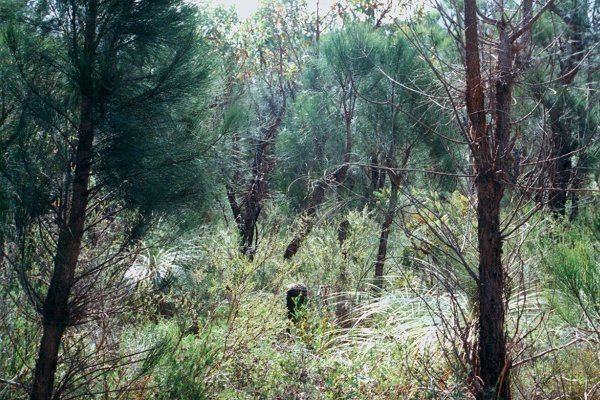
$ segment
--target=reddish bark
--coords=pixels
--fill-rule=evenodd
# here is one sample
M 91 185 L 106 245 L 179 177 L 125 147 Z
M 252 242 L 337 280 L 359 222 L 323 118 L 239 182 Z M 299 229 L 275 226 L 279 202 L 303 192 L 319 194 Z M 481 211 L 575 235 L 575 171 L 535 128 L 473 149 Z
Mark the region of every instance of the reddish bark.
M 509 368 L 510 364 L 506 350 L 504 296 L 504 288 L 505 282 L 502 255 L 503 242 L 500 224 L 500 204 L 505 188 L 505 166 L 508 155 L 510 139 L 510 106 L 512 82 L 511 72 L 513 52 L 505 21 L 498 21 L 497 26 L 499 33 L 497 66 L 495 73 L 492 118 L 490 125 L 486 122 L 484 84 L 481 74 L 477 9 L 476 0 L 466 0 L 464 8 L 465 20 L 465 37 L 466 51 L 465 56 L 466 98 L 471 146 L 477 177 L 475 181 L 477 196 L 479 271 L 478 291 L 479 311 L 479 375 L 482 385 L 481 389 L 476 395 L 478 400 L 510 400 Z
M 94 129 L 91 119 L 91 110 L 89 98 L 84 97 L 82 101 L 79 131 L 79 140 L 76 155 L 76 166 L 71 199 L 71 206 L 68 224 L 61 226 L 60 230 L 52 278 L 42 310 L 43 320 L 43 333 L 35 369 L 31 398 L 37 400 L 47 399 L 51 398 L 58 359 L 59 348 L 64 331 L 71 324 L 71 317 L 68 303 L 80 252 L 86 217 L 86 210 L 88 203 L 88 186 L 91 168 L 91 155 L 94 133 Z
M 60 227 L 53 273 L 48 291 L 42 308 L 43 324 L 43 332 L 35 368 L 31 393 L 31 400 L 48 400 L 52 397 L 61 341 L 66 328 L 72 323 L 72 316 L 69 307 L 69 296 L 73 284 L 81 247 L 82 238 L 84 233 L 89 194 L 88 190 L 91 168 L 91 159 L 94 136 L 94 127 L 92 113 L 93 78 L 92 74 L 97 12 L 97 0 L 90 0 L 88 6 L 86 20 L 84 54 L 82 62 L 80 88 L 81 94 L 80 119 L 78 129 L 78 141 L 75 160 L 75 170 L 70 201 L 70 211 L 67 223 Z

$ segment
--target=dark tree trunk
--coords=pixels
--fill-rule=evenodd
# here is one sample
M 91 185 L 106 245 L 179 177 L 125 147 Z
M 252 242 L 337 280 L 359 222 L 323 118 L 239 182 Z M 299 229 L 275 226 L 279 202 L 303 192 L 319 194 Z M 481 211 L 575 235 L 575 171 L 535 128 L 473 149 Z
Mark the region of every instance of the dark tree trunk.
M 62 337 L 66 329 L 72 322 L 72 316 L 69 307 L 69 296 L 73 284 L 84 232 L 89 193 L 88 189 L 91 167 L 91 159 L 94 136 L 94 129 L 92 111 L 92 98 L 93 88 L 92 73 L 97 11 L 97 0 L 91 0 L 88 5 L 86 19 L 84 54 L 81 69 L 81 96 L 80 119 L 78 129 L 78 141 L 75 159 L 75 170 L 70 201 L 70 209 L 68 220 L 60 226 L 53 273 L 42 310 L 43 324 L 43 332 L 35 368 L 31 393 L 31 400 L 48 400 L 52 396 Z
M 52 394 L 55 374 L 57 366 L 59 349 L 63 333 L 71 322 L 71 318 L 68 301 L 74 278 L 80 252 L 86 217 L 86 210 L 88 202 L 88 188 L 91 166 L 91 154 L 94 132 L 91 116 L 90 100 L 84 96 L 82 102 L 81 117 L 79 129 L 79 139 L 76 156 L 76 167 L 71 198 L 71 208 L 68 223 L 62 226 L 60 230 L 52 278 L 42 310 L 43 322 L 43 335 L 40 346 L 35 371 L 31 399 L 42 400 L 50 399 Z
M 374 283 L 377 288 L 382 289 L 384 285 L 384 269 L 387 256 L 388 242 L 391 226 L 393 222 L 396 210 L 398 199 L 398 193 L 399 189 L 397 184 L 392 180 L 391 192 L 388 206 L 381 227 L 379 242 L 374 271 Z
M 573 152 L 576 147 L 574 135 L 570 132 L 566 122 L 561 119 L 571 114 L 564 99 L 568 96 L 567 87 L 572 84 L 581 68 L 586 49 L 585 38 L 585 33 L 588 28 L 587 19 L 587 7 L 583 6 L 565 13 L 554 5 L 550 9 L 562 19 L 568 28 L 567 32 L 566 45 L 561 47 L 559 76 L 557 80 L 559 87 L 557 87 L 558 97 L 551 105 L 549 99 L 541 99 L 549 110 L 550 124 L 552 139 L 552 151 L 550 155 L 552 159 L 550 181 L 551 188 L 548 192 L 548 207 L 556 215 L 565 215 L 567 199 L 569 198 L 568 187 L 578 180 L 572 167 Z M 577 215 L 577 205 L 573 203 L 573 210 Z M 570 197 L 577 199 L 576 195 Z
M 5 241 L 4 237 L 0 234 L 0 274 L 3 273 L 5 260 L 4 261 L 5 255 L 5 247 L 6 249 Z
M 578 192 L 573 191 L 570 193 L 571 201 L 571 211 L 569 216 L 569 220 L 570 222 L 574 222 L 577 218 L 579 214 L 579 197 L 577 193 Z
M 379 289 L 383 289 L 384 285 L 384 271 L 387 254 L 389 235 L 396 211 L 401 177 L 400 172 L 396 170 L 396 163 L 395 158 L 396 154 L 398 134 L 395 122 L 393 122 L 392 129 L 392 141 L 386 157 L 385 166 L 387 170 L 387 174 L 382 172 L 380 176 L 381 187 L 379 189 L 383 188 L 385 181 L 385 176 L 389 175 L 391 190 L 388 208 L 385 213 L 381 228 L 379 243 L 374 270 L 374 284 Z M 401 168 L 404 169 L 408 163 L 411 153 L 412 145 L 408 145 L 404 152 L 401 162 Z M 398 111 L 393 111 L 392 121 L 395 121 Z
M 383 189 L 385 185 L 386 181 L 386 174 L 384 170 L 380 164 L 377 156 L 373 156 L 371 159 L 370 172 L 369 174 L 370 178 L 370 183 L 365 196 L 367 202 L 369 207 L 372 207 L 372 202 L 374 193 Z
M 343 169 L 343 173 L 338 174 L 337 172 L 327 177 L 322 181 L 317 183 L 315 188 L 311 194 L 311 198 L 308 207 L 301 213 L 300 222 L 300 227 L 286 248 L 284 255 L 284 259 L 290 259 L 297 254 L 303 242 L 311 231 L 314 223 L 314 218 L 318 209 L 325 200 L 325 191 L 327 184 L 331 182 L 334 186 L 338 186 L 342 184 L 344 180 L 348 166 L 342 166 L 338 172 Z
M 276 115 L 275 119 L 269 127 L 265 129 L 263 136 L 259 142 L 253 170 L 253 177 L 247 190 L 240 208 L 240 224 L 241 244 L 242 252 L 252 259 L 256 249 L 256 241 L 258 240 L 257 229 L 257 223 L 262 207 L 262 203 L 267 196 L 268 182 L 272 170 L 274 166 L 274 161 L 272 153 L 272 149 L 278 134 L 283 118 L 285 107 Z M 276 110 L 272 109 L 273 114 L 276 114 Z
M 485 172 L 480 172 L 476 182 L 476 187 L 478 198 L 478 229 L 479 275 L 478 296 L 479 306 L 479 352 L 480 368 L 479 375 L 483 383 L 483 390 L 477 394 L 477 399 L 484 400 L 510 399 L 509 374 L 509 366 L 506 354 L 506 342 L 504 330 L 504 301 L 503 290 L 505 281 L 502 260 L 502 239 L 500 229 L 500 202 L 503 190 L 502 186 L 495 178 L 493 169 Z
M 256 251 L 258 239 L 258 229 L 257 222 L 262 208 L 262 204 L 268 193 L 268 182 L 275 163 L 272 152 L 286 109 L 286 93 L 281 88 L 282 104 L 279 109 L 273 96 L 270 100 L 270 115 L 272 119 L 267 126 L 261 129 L 261 135 L 257 142 L 252 169 L 252 177 L 245 188 L 240 167 L 242 163 L 240 156 L 241 152 L 240 145 L 240 139 L 238 135 L 233 135 L 232 152 L 232 157 L 236 166 L 232 177 L 226 185 L 226 194 L 240 237 L 240 251 L 252 260 Z
M 489 125 L 486 119 L 484 84 L 481 73 L 477 8 L 476 0 L 466 0 L 464 5 L 465 23 L 465 51 L 466 100 L 471 148 L 477 177 L 475 182 L 478 199 L 477 211 L 478 223 L 479 276 L 478 285 L 479 323 L 479 369 L 478 374 L 481 379 L 481 390 L 476 394 L 477 400 L 509 400 L 511 396 L 509 379 L 510 363 L 506 350 L 504 296 L 505 281 L 502 260 L 503 241 L 500 224 L 500 203 L 503 196 L 510 149 L 510 106 L 513 75 L 511 70 L 514 54 L 506 22 L 502 20 L 496 23 L 499 33 L 497 63 L 493 80 L 495 92 L 493 98 L 492 120 Z
M 565 215 L 567 198 L 568 187 L 572 176 L 572 151 L 571 138 L 564 125 L 560 120 L 562 108 L 555 106 L 549 111 L 552 140 L 552 163 L 550 179 L 551 188 L 549 191 L 548 205 L 550 210 L 557 215 Z
M 293 238 L 286 248 L 284 255 L 284 259 L 291 259 L 298 251 L 302 242 L 309 234 L 312 228 L 312 222 L 320 204 L 324 201 L 325 195 L 325 183 L 319 182 L 313 190 L 309 205 L 306 210 L 302 214 L 300 220 L 301 225 L 299 230 Z

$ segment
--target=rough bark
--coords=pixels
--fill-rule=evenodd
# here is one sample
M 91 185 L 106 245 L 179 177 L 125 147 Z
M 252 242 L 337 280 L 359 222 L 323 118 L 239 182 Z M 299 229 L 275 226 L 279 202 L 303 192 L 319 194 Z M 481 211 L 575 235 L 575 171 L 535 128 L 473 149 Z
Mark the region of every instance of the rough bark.
M 257 231 L 257 221 L 259 217 L 263 202 L 268 193 L 268 182 L 275 163 L 273 155 L 273 147 L 278 135 L 286 109 L 286 93 L 281 89 L 282 106 L 278 107 L 273 96 L 270 100 L 270 112 L 272 120 L 266 127 L 262 129 L 260 138 L 257 143 L 255 156 L 252 168 L 252 178 L 244 189 L 240 199 L 237 198 L 238 193 L 234 185 L 240 185 L 243 178 L 238 166 L 235 171 L 231 181 L 227 185 L 227 196 L 240 236 L 240 251 L 252 259 L 255 252 L 258 238 Z M 233 156 L 237 165 L 241 164 L 239 157 L 240 152 L 238 135 L 233 137 Z
M 274 144 L 281 124 L 283 120 L 284 111 L 282 109 L 273 122 L 264 132 L 263 136 L 259 142 L 254 164 L 253 169 L 253 177 L 243 199 L 240 214 L 240 228 L 242 252 L 252 258 L 256 248 L 255 240 L 259 239 L 255 235 L 257 227 L 256 225 L 261 209 L 263 201 L 267 194 L 269 174 L 273 169 L 274 160 L 272 154 L 272 148 Z
M 88 5 L 86 20 L 84 54 L 82 66 L 80 116 L 78 131 L 78 141 L 75 160 L 75 170 L 70 201 L 70 211 L 67 222 L 60 227 L 52 277 L 42 310 L 43 324 L 43 332 L 35 368 L 31 393 L 31 400 L 47 400 L 52 397 L 61 341 L 66 328 L 73 322 L 69 307 L 69 296 L 73 284 L 81 247 L 81 243 L 85 228 L 86 212 L 88 201 L 88 187 L 91 169 L 91 159 L 94 136 L 94 129 L 92 111 L 92 95 L 93 91 L 92 74 L 97 11 L 97 1 L 91 0 Z
M 481 392 L 477 393 L 477 399 L 484 400 L 510 399 L 509 372 L 509 363 L 507 359 L 504 325 L 505 316 L 503 291 L 505 280 L 501 257 L 502 253 L 502 239 L 500 229 L 500 202 L 503 190 L 502 184 L 495 178 L 493 169 L 485 172 L 479 172 L 476 184 L 478 203 L 477 209 L 478 217 L 479 282 L 478 289 L 479 315 L 479 347 L 478 354 L 480 362 L 479 376 L 483 384 Z
M 67 225 L 62 226 L 60 231 L 52 278 L 42 310 L 43 320 L 43 334 L 36 364 L 32 394 L 31 398 L 36 400 L 47 399 L 51 397 L 62 335 L 71 322 L 71 318 L 68 301 L 73 282 L 79 256 L 84 229 L 88 199 L 88 186 L 90 174 L 90 160 L 93 138 L 93 126 L 91 120 L 89 99 L 83 98 L 82 105 L 79 138 L 76 158 L 77 162 L 71 198 L 71 209 Z
M 478 400 L 510 400 L 509 369 L 510 363 L 507 355 L 504 328 L 505 313 L 504 308 L 504 272 L 502 262 L 502 251 L 503 243 L 500 225 L 500 202 L 503 196 L 505 181 L 505 161 L 508 157 L 510 138 L 510 106 L 512 81 L 511 70 L 513 53 L 505 21 L 499 21 L 498 61 L 494 79 L 495 94 L 493 98 L 494 106 L 491 127 L 486 121 L 484 85 L 481 73 L 476 0 L 466 0 L 464 8 L 465 22 L 465 53 L 466 99 L 472 152 L 474 159 L 477 177 L 475 181 L 477 196 L 479 271 L 478 291 L 479 313 L 479 347 L 478 352 L 480 370 L 478 374 L 482 385 L 476 396 Z

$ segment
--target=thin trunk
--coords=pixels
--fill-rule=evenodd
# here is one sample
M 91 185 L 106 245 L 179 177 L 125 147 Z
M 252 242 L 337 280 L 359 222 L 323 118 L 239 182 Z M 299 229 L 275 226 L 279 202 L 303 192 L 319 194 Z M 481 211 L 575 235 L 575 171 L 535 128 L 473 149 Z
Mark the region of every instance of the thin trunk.
M 92 95 L 93 91 L 92 76 L 97 10 L 97 0 L 90 0 L 88 6 L 86 20 L 84 54 L 82 69 L 80 119 L 78 129 L 78 141 L 75 160 L 76 165 L 70 202 L 70 213 L 67 223 L 60 227 L 53 273 L 47 295 L 42 308 L 43 324 L 43 332 L 34 373 L 31 395 L 31 400 L 48 400 L 52 396 L 62 337 L 66 329 L 72 322 L 72 316 L 69 307 L 69 297 L 73 282 L 81 248 L 81 243 L 85 229 L 86 213 L 89 197 L 88 186 L 90 177 L 92 148 L 94 137 L 94 127 L 92 117 Z
M 571 201 L 571 212 L 569 216 L 569 220 L 570 222 L 574 222 L 577 218 L 579 214 L 579 197 L 577 193 L 578 192 L 573 191 L 570 193 Z
M 231 181 L 226 184 L 226 191 L 228 200 L 237 228 L 241 233 L 242 223 L 241 208 L 237 200 L 237 194 L 234 185 L 242 181 L 242 175 L 239 168 L 242 163 L 240 159 L 241 150 L 239 144 L 240 140 L 239 135 L 235 134 L 232 138 L 232 149 L 231 149 L 234 168 L 234 172 Z
M 329 182 L 338 187 L 344 182 L 348 166 L 344 165 L 334 173 L 324 179 L 324 181 L 318 183 L 311 194 L 311 198 L 308 206 L 302 213 L 300 219 L 300 228 L 296 233 L 286 248 L 284 255 L 284 259 L 291 259 L 299 250 L 303 242 L 311 231 L 314 223 L 314 218 L 318 209 L 325 200 L 325 188 Z
M 1 274 L 4 268 L 4 259 L 6 245 L 5 247 L 5 241 L 4 237 L 3 237 L 0 232 L 0 272 Z
M 386 174 L 383 168 L 379 164 L 379 160 L 377 156 L 373 156 L 371 159 L 370 172 L 370 183 L 365 196 L 366 201 L 369 207 L 373 206 L 372 202 L 373 200 L 374 193 L 380 191 L 384 188 L 386 180 Z
M 78 261 L 84 229 L 88 199 L 88 187 L 91 165 L 90 160 L 94 133 L 89 99 L 85 97 L 82 101 L 82 107 L 79 131 L 79 139 L 76 158 L 77 162 L 71 199 L 71 208 L 68 222 L 66 226 L 61 227 L 58 241 L 53 274 L 42 311 L 43 319 L 43 334 L 36 364 L 31 399 L 42 400 L 50 399 L 53 389 L 54 378 L 57 366 L 59 349 L 63 333 L 71 321 L 71 317 L 68 302 Z
M 344 182 L 349 168 L 352 150 L 352 122 L 356 97 L 352 94 L 348 94 L 349 98 L 344 101 L 343 108 L 346 132 L 346 136 L 343 163 L 336 171 L 326 176 L 323 181 L 318 183 L 311 194 L 311 198 L 308 207 L 301 213 L 300 222 L 300 228 L 296 233 L 286 248 L 284 255 L 284 259 L 291 259 L 299 250 L 302 243 L 306 238 L 312 229 L 314 218 L 318 209 L 325 199 L 325 188 L 330 183 L 337 188 L 341 186 Z
M 391 227 L 396 211 L 398 199 L 398 194 L 399 188 L 392 178 L 391 180 L 392 184 L 388 208 L 385 214 L 381 229 L 379 244 L 375 265 L 375 270 L 374 274 L 375 278 L 375 286 L 380 289 L 382 289 L 384 285 L 384 269 L 387 256 L 388 242 Z
M 312 222 L 320 204 L 324 201 L 325 195 L 325 185 L 323 182 L 319 182 L 312 192 L 308 208 L 302 213 L 300 220 L 300 228 L 286 248 L 284 255 L 284 259 L 291 259 L 298 251 L 303 241 L 308 235 L 312 229 Z
M 397 145 L 397 138 L 396 125 L 393 123 L 392 132 L 392 142 L 387 157 L 386 166 L 388 169 L 388 174 L 390 179 L 391 189 L 390 198 L 387 210 L 385 214 L 381 229 L 378 250 L 375 264 L 374 279 L 375 286 L 379 289 L 383 289 L 384 285 L 384 269 L 387 256 L 388 243 L 390 231 L 396 211 L 398 200 L 398 195 L 400 184 L 400 176 L 395 170 L 396 163 L 393 160 Z M 402 161 L 401 167 L 403 170 L 406 166 L 410 157 L 412 145 L 409 145 L 406 149 Z M 396 120 L 396 114 L 394 114 L 393 120 Z
M 560 69 L 558 80 L 560 87 L 557 88 L 560 94 L 555 104 L 549 105 L 549 101 L 544 101 L 549 109 L 550 124 L 552 137 L 552 152 L 551 156 L 553 160 L 550 179 L 551 188 L 549 192 L 548 205 L 550 210 L 556 215 L 565 215 L 569 184 L 577 179 L 572 168 L 572 153 L 575 146 L 573 136 L 561 118 L 569 114 L 564 99 L 568 86 L 572 84 L 581 68 L 586 48 L 586 44 L 584 39 L 585 33 L 588 28 L 587 17 L 587 7 L 583 6 L 568 13 L 561 11 L 556 5 L 550 9 L 561 18 L 568 28 L 565 46 L 561 46 Z
M 560 120 L 562 113 L 562 107 L 555 106 L 549 111 L 552 137 L 552 159 L 553 157 L 550 179 L 551 188 L 549 192 L 548 207 L 556 215 L 565 215 L 566 207 L 568 186 L 571 180 L 572 170 L 571 151 L 572 153 L 571 138 L 564 125 Z

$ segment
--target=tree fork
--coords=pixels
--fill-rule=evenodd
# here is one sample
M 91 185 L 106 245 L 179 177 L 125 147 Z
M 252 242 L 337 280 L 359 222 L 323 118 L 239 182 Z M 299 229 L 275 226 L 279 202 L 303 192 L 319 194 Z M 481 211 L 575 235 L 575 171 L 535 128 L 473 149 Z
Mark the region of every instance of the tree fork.
M 510 38 L 507 31 L 507 25 L 503 19 L 496 24 L 499 31 L 498 58 L 494 80 L 495 98 L 495 108 L 492 119 L 493 135 L 486 119 L 484 84 L 481 71 L 477 9 L 476 0 L 466 0 L 464 4 L 465 38 L 465 47 L 466 104 L 469 121 L 469 137 L 477 175 L 475 183 L 478 199 L 477 206 L 478 228 L 479 272 L 478 291 L 479 313 L 479 376 L 482 382 L 481 390 L 476 394 L 478 400 L 510 400 L 509 362 L 506 350 L 506 339 L 504 331 L 504 288 L 505 282 L 502 261 L 502 251 L 503 243 L 500 224 L 500 203 L 504 193 L 505 161 L 508 157 L 510 138 L 510 107 L 512 82 L 511 67 L 513 54 Z

